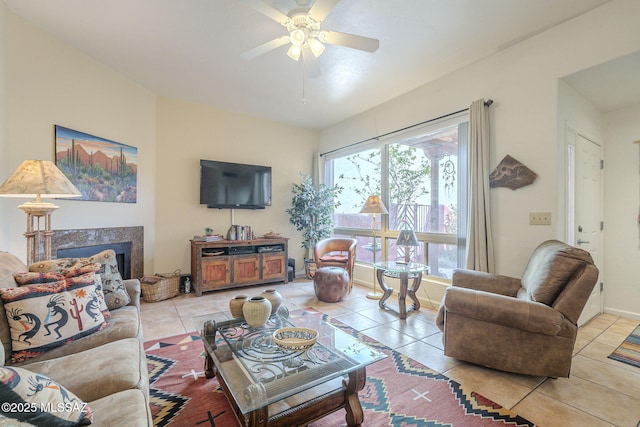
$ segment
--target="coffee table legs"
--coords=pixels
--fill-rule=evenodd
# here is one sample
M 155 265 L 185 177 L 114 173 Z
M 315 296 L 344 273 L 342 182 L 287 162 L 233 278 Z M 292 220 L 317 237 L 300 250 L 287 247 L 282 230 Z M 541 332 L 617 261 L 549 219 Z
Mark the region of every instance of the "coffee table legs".
M 205 377 L 209 379 L 215 377 L 216 373 L 216 368 L 214 363 L 211 357 L 206 349 L 205 348 L 206 358 L 205 356 L 204 369 Z
M 364 413 L 357 393 L 364 388 L 366 381 L 366 368 L 362 368 L 349 373 L 349 377 L 345 392 L 345 404 L 346 416 L 345 418 L 348 426 L 360 426 L 364 419 Z

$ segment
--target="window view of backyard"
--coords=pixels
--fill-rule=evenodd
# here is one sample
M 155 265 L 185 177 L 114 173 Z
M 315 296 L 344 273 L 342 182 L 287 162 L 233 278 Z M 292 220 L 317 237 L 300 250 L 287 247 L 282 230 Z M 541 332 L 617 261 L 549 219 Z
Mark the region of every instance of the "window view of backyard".
M 334 158 L 327 162 L 328 183 L 340 185 L 343 189 L 339 197 L 340 206 L 334 211 L 334 234 L 338 236 L 352 236 L 358 239 L 357 260 L 364 263 L 386 260 L 398 260 L 404 257 L 405 247 L 396 247 L 395 243 L 400 229 L 414 229 L 421 246 L 411 248 L 411 261 L 429 264 L 430 275 L 449 278 L 458 262 L 457 233 L 458 229 L 459 157 L 459 125 L 455 124 L 391 143 L 378 148 L 369 149 L 341 157 Z M 374 194 L 380 195 L 388 210 L 388 215 L 375 215 L 359 213 L 368 196 Z M 373 245 L 373 234 L 377 239 Z

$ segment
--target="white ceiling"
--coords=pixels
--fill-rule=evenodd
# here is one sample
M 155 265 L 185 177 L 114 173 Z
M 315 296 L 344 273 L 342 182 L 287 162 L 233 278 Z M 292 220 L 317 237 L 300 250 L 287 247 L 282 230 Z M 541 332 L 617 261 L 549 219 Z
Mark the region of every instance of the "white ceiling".
M 373 54 L 337 46 L 328 46 L 319 60 L 321 77 L 303 79 L 302 66 L 286 57 L 286 45 L 252 60 L 240 59 L 241 53 L 284 34 L 285 28 L 238 0 L 4 0 L 11 11 L 159 94 L 312 129 L 321 129 L 362 112 L 605 3 L 609 0 L 341 0 L 322 24 L 322 28 L 380 39 L 380 48 Z M 264 0 L 284 13 L 296 7 L 295 0 Z

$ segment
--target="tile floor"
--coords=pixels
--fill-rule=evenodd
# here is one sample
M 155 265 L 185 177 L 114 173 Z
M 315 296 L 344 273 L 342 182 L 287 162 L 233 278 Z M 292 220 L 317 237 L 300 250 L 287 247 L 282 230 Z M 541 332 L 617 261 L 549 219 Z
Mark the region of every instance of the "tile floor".
M 332 304 L 318 301 L 314 294 L 312 281 L 297 278 L 295 282 L 208 293 L 200 297 L 182 295 L 173 299 L 155 303 L 142 303 L 141 309 L 145 340 L 150 340 L 195 331 L 190 322 L 192 316 L 228 309 L 228 300 L 236 294 L 258 295 L 265 287 L 275 288 L 281 293 L 289 309 L 312 307 L 342 321 L 390 347 L 463 384 L 540 426 L 590 426 L 640 426 L 640 369 L 606 358 L 640 322 L 607 314 L 600 315 L 579 330 L 570 378 L 551 379 L 510 374 L 473 365 L 444 356 L 440 332 L 434 323 L 436 312 L 434 307 L 422 307 L 419 312 L 410 313 L 407 320 L 400 320 L 396 314 L 378 308 L 377 301 L 365 298 L 370 290 L 355 285 L 353 291 L 343 302 Z M 394 304 L 393 297 L 389 301 L 389 305 Z

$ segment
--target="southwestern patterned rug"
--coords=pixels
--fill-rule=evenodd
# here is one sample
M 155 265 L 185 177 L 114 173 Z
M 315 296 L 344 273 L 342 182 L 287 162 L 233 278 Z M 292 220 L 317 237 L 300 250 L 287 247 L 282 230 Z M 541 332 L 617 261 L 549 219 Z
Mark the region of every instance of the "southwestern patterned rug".
M 313 310 L 304 311 L 301 315 L 321 315 L 337 327 L 358 338 L 369 345 L 387 354 L 387 358 L 367 367 L 367 383 L 359 395 L 365 414 L 363 425 L 411 427 L 426 426 L 533 426 L 534 424 L 439 373 L 385 346 L 350 327 Z M 203 346 L 197 334 L 186 334 L 145 343 L 150 374 L 151 396 L 151 407 L 155 426 L 240 426 L 216 379 L 205 379 L 203 371 L 204 357 Z M 345 425 L 345 411 L 341 410 L 313 423 L 312 427 L 332 427 Z
M 640 367 L 640 326 L 638 326 L 612 354 L 608 356 L 609 358 L 638 367 Z

